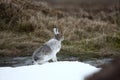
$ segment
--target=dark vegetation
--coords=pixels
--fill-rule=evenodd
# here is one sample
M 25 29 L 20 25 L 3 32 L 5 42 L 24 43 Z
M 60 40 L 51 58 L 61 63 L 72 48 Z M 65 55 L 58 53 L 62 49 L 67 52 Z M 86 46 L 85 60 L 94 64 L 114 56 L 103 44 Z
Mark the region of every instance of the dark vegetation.
M 85 79 L 86 80 L 120 80 L 120 67 L 119 69 L 120 65 L 120 59 L 116 59 L 114 60 L 110 63 L 105 65 L 101 65 L 103 66 L 103 69 L 102 69 L 98 72 L 92 75 Z

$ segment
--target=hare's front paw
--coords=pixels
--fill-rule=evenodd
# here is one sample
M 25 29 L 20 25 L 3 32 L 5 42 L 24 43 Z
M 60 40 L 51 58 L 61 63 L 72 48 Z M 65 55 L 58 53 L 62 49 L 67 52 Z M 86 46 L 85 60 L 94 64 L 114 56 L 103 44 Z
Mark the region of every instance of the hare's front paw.
M 54 62 L 57 62 L 57 57 L 56 56 L 52 58 L 53 63 Z

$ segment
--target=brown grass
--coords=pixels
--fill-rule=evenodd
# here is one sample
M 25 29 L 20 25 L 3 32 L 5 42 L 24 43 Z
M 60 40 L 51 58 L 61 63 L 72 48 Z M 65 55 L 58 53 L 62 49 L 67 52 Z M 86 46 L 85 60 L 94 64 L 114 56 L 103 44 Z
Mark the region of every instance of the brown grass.
M 34 49 L 38 47 L 48 40 L 53 36 L 53 34 L 52 30 L 54 26 L 58 26 L 60 30 L 62 30 L 63 33 L 65 37 L 65 39 L 63 43 L 62 49 L 60 53 L 63 55 L 74 55 L 81 56 L 86 54 L 87 55 L 93 57 L 92 54 L 96 54 L 98 58 L 99 57 L 107 57 L 119 55 L 120 43 L 120 37 L 119 26 L 116 22 L 112 23 L 107 17 L 107 21 L 102 19 L 99 19 L 94 17 L 94 19 L 90 19 L 87 17 L 79 17 L 77 13 L 77 15 L 70 14 L 69 10 L 68 12 L 67 12 L 60 9 L 55 9 L 50 6 L 45 2 L 30 0 L 5 0 L 7 1 L 4 0 L 0 1 L 0 28 L 0 55 L 3 56 L 21 56 L 32 55 Z M 108 16 L 107 13 L 102 12 L 105 13 L 100 15 L 102 16 Z M 86 12 L 86 14 L 90 15 L 92 13 Z M 113 16 L 112 20 L 114 20 L 115 16 Z M 84 10 L 83 13 L 84 15 Z

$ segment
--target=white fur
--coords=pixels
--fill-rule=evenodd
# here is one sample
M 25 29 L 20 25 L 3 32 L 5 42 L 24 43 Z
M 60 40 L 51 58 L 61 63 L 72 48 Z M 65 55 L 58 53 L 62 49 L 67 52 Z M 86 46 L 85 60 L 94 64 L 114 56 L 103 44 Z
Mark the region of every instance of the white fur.
M 55 39 L 52 39 L 47 42 L 45 43 L 49 46 L 50 46 L 53 51 L 53 54 L 56 55 L 56 53 L 60 51 L 61 45 L 61 41 L 59 41 Z
M 53 29 L 54 33 L 55 34 L 59 34 L 59 33 L 57 28 L 55 28 Z
M 33 55 L 33 59 L 34 63 L 42 64 L 49 61 L 50 60 L 54 61 L 55 63 L 57 61 L 57 57 L 56 54 L 60 51 L 61 47 L 61 41 L 63 40 L 58 40 L 54 38 L 50 39 L 47 43 L 46 41 L 45 45 L 49 46 L 52 52 L 47 55 L 43 54 L 43 56 L 41 53 L 40 57 L 44 58 L 41 60 L 36 61 L 38 62 L 34 61 L 34 57 L 36 54 L 40 54 L 35 52 L 37 51 L 35 51 Z M 58 28 L 54 28 L 53 30 L 55 34 L 59 34 L 58 30 L 56 29 Z

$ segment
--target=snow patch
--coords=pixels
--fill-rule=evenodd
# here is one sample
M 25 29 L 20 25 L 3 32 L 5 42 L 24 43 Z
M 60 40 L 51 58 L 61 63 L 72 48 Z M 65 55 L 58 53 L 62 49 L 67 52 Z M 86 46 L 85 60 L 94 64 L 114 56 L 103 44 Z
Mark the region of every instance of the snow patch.
M 9 67 L 0 67 L 0 80 L 84 80 L 85 77 L 91 74 L 100 70 L 100 69 L 85 63 L 74 61 L 65 61 L 61 62 L 63 61 L 60 62 L 46 63 L 42 65 L 33 65 L 18 67 L 13 67 L 15 68 Z

